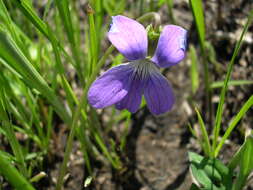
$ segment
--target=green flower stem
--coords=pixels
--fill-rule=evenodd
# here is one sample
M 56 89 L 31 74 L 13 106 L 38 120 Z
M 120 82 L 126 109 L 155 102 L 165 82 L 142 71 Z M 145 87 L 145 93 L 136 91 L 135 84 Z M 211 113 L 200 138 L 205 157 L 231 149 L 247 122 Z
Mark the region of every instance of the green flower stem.
M 67 163 L 72 149 L 74 136 L 75 136 L 75 131 L 78 125 L 77 123 L 80 115 L 82 111 L 82 109 L 86 109 L 87 103 L 87 93 L 90 86 L 95 79 L 101 68 L 104 64 L 106 59 L 111 53 L 115 48 L 111 45 L 107 50 L 104 55 L 99 61 L 95 69 L 92 73 L 83 91 L 83 94 L 81 98 L 80 97 L 80 102 L 74 113 L 74 114 L 70 130 L 70 133 L 68 137 L 63 163 L 62 163 L 56 186 L 56 190 L 60 190 L 63 184 L 63 179 L 66 172 L 67 167 Z M 154 12 L 150 12 L 137 19 L 140 22 L 142 22 L 149 19 L 154 18 L 159 20 L 159 16 L 158 14 Z
M 104 64 L 106 59 L 111 53 L 114 49 L 115 48 L 111 45 L 107 50 L 104 55 L 100 60 L 97 65 L 97 66 L 89 79 L 83 91 L 83 95 L 82 96 L 79 104 L 74 113 L 74 114 L 70 130 L 70 133 L 68 137 L 66 148 L 64 155 L 64 159 L 62 164 L 61 167 L 59 176 L 57 181 L 56 190 L 60 190 L 63 184 L 63 179 L 66 172 L 67 167 L 67 163 L 69 159 L 73 144 L 73 140 L 75 135 L 75 131 L 78 125 L 78 120 L 81 113 L 82 109 L 86 109 L 87 103 L 87 93 L 90 86 L 95 79 L 101 68 Z

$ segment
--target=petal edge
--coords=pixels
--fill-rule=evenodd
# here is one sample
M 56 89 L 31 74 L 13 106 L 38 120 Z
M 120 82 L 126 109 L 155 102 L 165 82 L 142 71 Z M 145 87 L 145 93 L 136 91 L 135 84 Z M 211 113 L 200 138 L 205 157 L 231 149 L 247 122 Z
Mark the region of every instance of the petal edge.
M 163 67 L 167 67 L 172 66 L 179 63 L 182 59 L 184 59 L 186 53 L 187 39 L 187 31 L 181 27 L 180 26 L 172 25 L 169 25 L 165 26 L 160 36 L 158 43 L 157 48 L 154 55 L 152 59 L 158 66 Z
M 133 79 L 130 84 L 130 88 L 127 95 L 123 98 L 120 102 L 116 103 L 116 108 L 120 110 L 125 109 L 126 109 L 132 113 L 135 113 L 138 109 L 140 107 L 143 91 L 143 86 L 142 81 L 135 79 Z
M 155 73 L 157 74 L 152 75 L 147 82 L 146 86 L 144 90 L 144 95 L 149 109 L 153 114 L 158 115 L 162 114 L 172 109 L 172 107 L 174 103 L 174 97 L 173 92 L 170 86 L 168 81 L 164 76 L 159 73 Z
M 117 15 L 112 17 L 112 22 L 111 27 L 108 33 L 108 37 L 110 41 L 118 50 L 120 52 L 129 60 L 131 61 L 145 58 L 147 54 L 147 48 L 148 42 L 147 37 L 147 33 L 145 29 L 141 24 L 134 20 L 127 17 L 121 15 Z
M 133 71 L 132 67 L 127 64 L 123 64 L 112 68 L 107 71 L 94 81 L 90 88 L 88 92 L 88 100 L 90 105 L 95 108 L 103 108 L 114 104 L 118 102 L 125 97 L 128 92 L 130 86 L 129 85 L 129 76 Z

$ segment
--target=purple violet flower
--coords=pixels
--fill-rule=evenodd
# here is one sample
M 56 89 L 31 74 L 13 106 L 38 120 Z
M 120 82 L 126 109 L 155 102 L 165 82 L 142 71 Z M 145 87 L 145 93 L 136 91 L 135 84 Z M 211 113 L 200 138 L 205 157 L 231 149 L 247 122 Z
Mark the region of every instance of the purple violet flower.
M 88 95 L 88 102 L 95 108 L 104 108 L 114 104 L 118 110 L 126 109 L 133 113 L 137 111 L 141 103 L 142 95 L 144 95 L 149 109 L 153 114 L 158 115 L 171 110 L 174 100 L 174 96 L 168 80 L 162 75 L 157 67 L 168 67 L 177 64 L 185 57 L 186 43 L 186 37 L 187 31 L 179 26 L 171 25 L 165 26 L 160 36 L 157 48 L 154 55 L 151 59 L 146 58 L 148 44 L 147 33 L 144 27 L 136 21 L 124 16 L 119 15 L 112 17 L 112 24 L 108 34 L 109 41 L 130 61 L 127 63 L 118 65 L 108 70 L 104 74 L 94 81 L 89 90 Z

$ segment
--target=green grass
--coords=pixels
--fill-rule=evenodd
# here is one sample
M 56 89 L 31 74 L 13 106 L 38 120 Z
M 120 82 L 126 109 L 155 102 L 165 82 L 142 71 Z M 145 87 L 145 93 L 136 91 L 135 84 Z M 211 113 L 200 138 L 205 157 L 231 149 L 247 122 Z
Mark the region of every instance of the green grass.
M 131 2 L 124 0 L 90 0 L 88 5 L 80 6 L 80 2 L 71 0 L 49 0 L 44 4 L 30 0 L 0 0 L 0 116 L 0 137 L 7 146 L 5 150 L 0 150 L 0 174 L 13 188 L 23 190 L 32 190 L 39 186 L 41 179 L 45 177 L 42 166 L 43 160 L 52 153 L 51 144 L 56 131 L 62 126 L 67 129 L 67 141 L 64 150 L 64 157 L 57 175 L 56 190 L 62 189 L 74 143 L 78 142 L 84 161 L 87 187 L 94 179 L 94 161 L 97 157 L 101 158 L 102 165 L 109 166 L 119 174 L 125 170 L 124 159 L 128 133 L 131 125 L 131 113 L 125 110 L 120 112 L 113 108 L 103 111 L 97 111 L 90 107 L 87 101 L 87 93 L 92 83 L 104 69 L 124 62 L 124 57 L 109 44 L 106 35 L 111 21 L 110 16 L 122 14 L 135 18 L 146 26 L 156 21 L 159 11 L 165 6 L 167 22 L 161 24 L 178 23 L 174 13 L 174 0 L 145 1 Z M 253 83 L 249 80 L 230 80 L 232 69 L 241 46 L 243 37 L 247 31 L 253 17 L 251 13 L 233 53 L 224 81 L 212 81 L 212 74 L 209 69 L 212 68 L 212 63 L 217 63 L 215 56 L 219 56 L 219 52 L 208 53 L 212 46 L 211 41 L 207 41 L 208 37 L 206 33 L 204 1 L 198 0 L 190 0 L 189 2 L 198 34 L 199 44 L 190 44 L 189 52 L 191 89 L 189 101 L 196 103 L 195 96 L 204 86 L 206 99 L 203 103 L 209 105 L 207 110 L 196 110 L 196 117 L 200 125 L 201 135 L 198 140 L 206 156 L 213 157 L 218 157 L 225 142 L 229 137 L 238 123 L 252 106 L 252 95 L 245 103 L 228 125 L 224 135 L 220 136 L 221 124 L 228 86 L 232 85 L 247 86 Z M 211 101 L 213 88 L 222 88 L 214 125 L 212 125 L 213 114 Z M 123 124 L 122 132 L 112 139 L 110 135 L 118 124 Z M 209 127 L 213 127 L 213 133 L 208 135 Z M 17 134 L 21 134 L 25 139 L 17 139 Z M 106 114 L 108 121 L 102 120 Z M 197 136 L 192 128 L 193 135 Z M 142 107 L 146 106 L 144 101 Z

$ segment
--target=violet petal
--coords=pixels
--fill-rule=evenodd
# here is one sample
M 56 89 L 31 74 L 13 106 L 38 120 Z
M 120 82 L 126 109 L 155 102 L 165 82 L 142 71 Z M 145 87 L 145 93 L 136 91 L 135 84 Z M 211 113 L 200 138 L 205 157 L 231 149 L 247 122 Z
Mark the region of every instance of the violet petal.
M 159 39 L 157 48 L 155 52 L 155 54 L 152 59 L 158 66 L 163 67 L 168 67 L 176 64 L 180 62 L 185 56 L 186 47 L 186 43 L 187 31 L 181 27 L 174 25 L 168 25 L 166 26 L 165 26 L 161 34 Z
M 125 109 L 126 109 L 131 112 L 134 113 L 137 111 L 141 103 L 142 96 L 143 90 L 143 86 L 142 81 L 141 81 L 137 79 L 133 79 L 130 84 L 131 86 L 129 90 L 127 95 L 119 102 L 116 104 L 116 108 L 120 110 Z
M 117 16 L 113 16 L 112 18 L 112 22 L 111 27 L 108 33 L 108 37 L 110 41 L 118 50 L 120 52 L 129 60 L 131 61 L 145 58 L 147 54 L 147 47 L 148 43 L 146 30 L 145 29 L 141 24 L 134 20 L 124 16 L 119 15 Z
M 144 95 L 149 109 L 153 114 L 158 115 L 166 112 L 170 110 L 171 110 L 172 107 L 174 103 L 174 96 L 171 88 L 168 81 L 164 76 L 159 73 L 155 73 L 155 74 L 150 75 L 150 77 L 147 81 L 146 86 L 144 89 Z
M 129 81 L 129 75 L 130 77 L 133 71 L 133 68 L 127 64 L 122 64 L 120 65 L 112 68 L 105 72 L 104 74 L 94 81 L 90 88 L 88 92 L 88 100 L 90 104 L 92 107 L 97 108 L 103 108 L 114 104 L 118 102 L 124 98 L 128 92 L 129 88 L 130 88 Z

